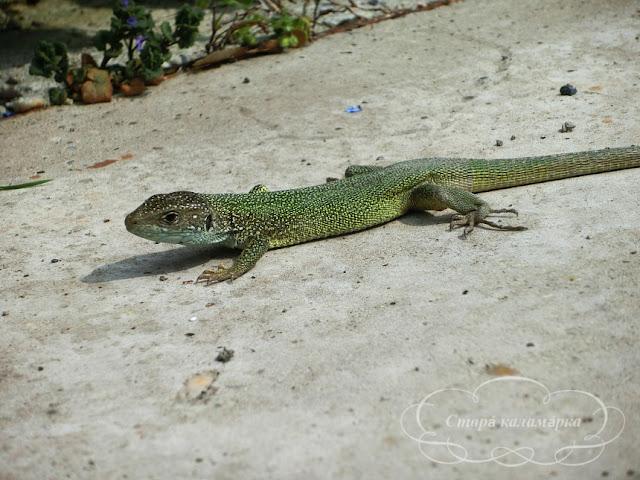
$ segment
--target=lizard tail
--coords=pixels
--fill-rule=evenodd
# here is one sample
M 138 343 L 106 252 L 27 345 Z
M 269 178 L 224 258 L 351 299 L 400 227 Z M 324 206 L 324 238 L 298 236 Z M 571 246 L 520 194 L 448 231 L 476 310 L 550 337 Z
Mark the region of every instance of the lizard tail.
M 491 160 L 465 160 L 472 165 L 473 178 L 468 179 L 471 192 L 480 192 L 529 184 L 549 181 L 628 168 L 640 167 L 640 145 L 622 148 L 613 148 L 594 151 L 513 159 Z

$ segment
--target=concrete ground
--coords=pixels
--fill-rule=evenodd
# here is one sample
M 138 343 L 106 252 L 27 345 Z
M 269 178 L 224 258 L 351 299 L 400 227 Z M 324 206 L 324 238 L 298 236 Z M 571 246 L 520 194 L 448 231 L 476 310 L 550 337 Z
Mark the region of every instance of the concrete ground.
M 315 184 L 340 175 L 349 164 L 384 164 L 424 156 L 503 158 L 636 145 L 640 138 L 640 18 L 637 1 L 472 0 L 328 38 L 283 55 L 258 58 L 168 80 L 139 99 L 118 98 L 109 104 L 52 108 L 0 122 L 0 184 L 21 183 L 37 172 L 55 181 L 37 188 L 2 192 L 0 284 L 0 477 L 4 479 L 81 478 L 496 478 L 640 478 L 639 374 L 640 250 L 639 200 L 640 168 L 481 194 L 496 207 L 517 207 L 521 216 L 501 220 L 529 227 L 526 232 L 499 232 L 478 228 L 466 241 L 448 230 L 449 212 L 416 214 L 365 232 L 268 252 L 252 272 L 235 281 L 206 287 L 190 283 L 208 266 L 233 259 L 235 252 L 154 244 L 127 233 L 123 218 L 151 194 L 185 189 L 206 192 L 246 192 L 258 182 L 276 190 Z M 559 96 L 559 88 L 569 82 L 578 88 L 577 96 Z M 224 348 L 235 351 L 228 363 L 215 360 Z M 577 125 L 571 133 L 558 132 L 566 120 Z M 363 111 L 349 115 L 344 109 L 358 104 Z

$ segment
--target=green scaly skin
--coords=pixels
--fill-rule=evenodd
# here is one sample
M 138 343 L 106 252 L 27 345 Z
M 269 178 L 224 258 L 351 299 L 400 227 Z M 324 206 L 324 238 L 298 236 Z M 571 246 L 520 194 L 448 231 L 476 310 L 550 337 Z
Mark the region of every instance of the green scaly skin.
M 344 179 L 317 186 L 270 192 L 261 184 L 244 194 L 201 194 L 184 191 L 152 196 L 125 218 L 126 229 L 136 235 L 156 242 L 201 245 L 226 246 L 243 250 L 230 269 L 220 266 L 204 272 L 197 280 L 208 284 L 239 277 L 251 269 L 267 250 L 358 231 L 393 220 L 413 210 L 443 210 L 448 208 L 456 210 L 449 227 L 464 226 L 464 237 L 478 224 L 485 224 L 500 230 L 525 230 L 521 227 L 499 225 L 486 219 L 492 213 L 518 213 L 513 209 L 493 209 L 474 193 L 640 166 L 640 146 L 559 155 L 497 160 L 428 158 L 401 162 L 386 167 L 368 166 L 352 166 L 347 169 Z

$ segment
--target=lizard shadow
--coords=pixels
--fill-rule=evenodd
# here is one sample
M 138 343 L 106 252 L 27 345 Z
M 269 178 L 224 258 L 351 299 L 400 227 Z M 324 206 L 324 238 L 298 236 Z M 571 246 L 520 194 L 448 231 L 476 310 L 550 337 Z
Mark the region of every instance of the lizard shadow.
M 147 276 L 154 276 L 181 271 L 200 265 L 206 268 L 206 263 L 229 263 L 239 255 L 238 250 L 228 248 L 204 246 L 200 247 L 173 247 L 165 251 L 136 255 L 108 264 L 97 267 L 89 274 L 82 278 L 83 283 L 100 283 Z M 444 226 L 448 230 L 450 217 L 450 213 L 434 213 L 426 212 L 413 212 L 394 220 L 413 227 Z M 374 225 L 373 229 L 380 227 Z
M 435 214 L 430 211 L 412 211 L 395 220 L 407 225 L 416 226 L 429 226 L 443 224 L 447 223 L 448 225 L 450 215 L 441 213 L 437 213 Z
M 422 211 L 413 211 L 395 220 L 405 225 L 419 228 L 430 227 L 437 227 L 444 226 L 448 232 L 449 228 L 449 224 L 451 216 L 451 211 L 440 212 Z
M 132 256 L 119 261 L 97 267 L 90 273 L 80 280 L 85 283 L 100 283 L 147 276 L 154 276 L 181 271 L 200 265 L 204 267 L 208 262 L 217 260 L 221 263 L 228 263 L 230 258 L 235 258 L 238 254 L 237 250 L 221 247 L 185 247 L 181 248 L 173 248 L 163 251 Z
M 430 211 L 421 211 L 412 212 L 398 219 L 396 219 L 404 224 L 417 227 L 436 226 L 444 226 L 446 231 L 453 233 L 460 239 L 465 239 L 464 228 L 455 225 L 452 230 L 450 227 L 451 216 L 457 212 L 448 209 L 447 210 L 434 212 Z M 483 230 L 495 232 L 507 232 L 508 230 L 497 229 L 483 224 L 476 224 L 474 228 L 477 230 Z M 490 216 L 495 220 L 509 220 L 514 217 L 503 214 L 496 215 L 494 214 Z

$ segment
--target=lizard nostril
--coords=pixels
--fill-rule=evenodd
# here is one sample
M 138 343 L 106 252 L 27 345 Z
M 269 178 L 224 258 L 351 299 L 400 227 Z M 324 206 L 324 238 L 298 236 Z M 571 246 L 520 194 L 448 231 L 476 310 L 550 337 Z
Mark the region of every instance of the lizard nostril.
M 208 215 L 207 216 L 205 222 L 205 231 L 209 231 L 211 229 L 212 225 L 212 218 L 210 214 Z

